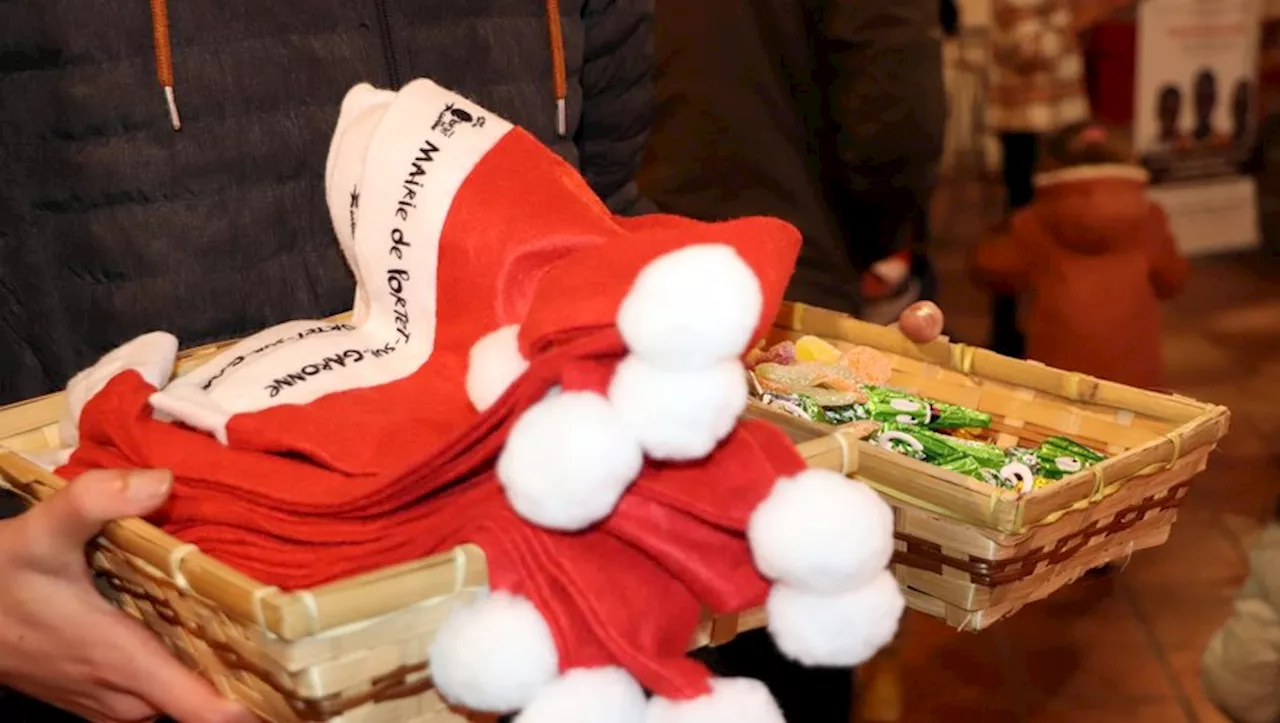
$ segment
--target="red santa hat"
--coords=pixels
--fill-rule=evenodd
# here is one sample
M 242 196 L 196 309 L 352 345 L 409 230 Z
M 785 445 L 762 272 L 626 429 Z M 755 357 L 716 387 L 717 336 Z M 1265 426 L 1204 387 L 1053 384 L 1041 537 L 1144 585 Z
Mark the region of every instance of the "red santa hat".
M 363 88 L 347 99 L 327 178 L 357 190 L 360 204 L 333 218 L 350 229 L 350 261 L 359 281 L 359 316 L 350 326 L 297 322 L 259 334 L 163 389 L 166 373 L 154 374 L 155 354 L 117 354 L 87 406 L 76 409 L 82 446 L 65 472 L 121 463 L 174 468 L 179 480 L 165 523 L 185 539 L 263 579 L 303 585 L 472 541 L 489 554 L 493 594 L 448 618 L 429 654 L 436 684 L 447 698 L 483 711 L 523 711 L 522 720 L 776 721 L 782 718 L 763 687 L 751 681 L 717 681 L 683 654 L 704 606 L 730 613 L 767 601 L 770 629 L 782 652 L 808 665 L 853 665 L 891 637 L 904 603 L 886 564 L 892 551 L 892 513 L 871 490 L 832 472 L 808 470 L 778 429 L 737 420 L 747 400 L 740 358 L 776 313 L 800 240 L 793 228 L 764 218 L 709 225 L 667 216 L 625 221 L 610 216 L 578 175 L 521 131 L 428 81 L 415 81 L 393 98 Z

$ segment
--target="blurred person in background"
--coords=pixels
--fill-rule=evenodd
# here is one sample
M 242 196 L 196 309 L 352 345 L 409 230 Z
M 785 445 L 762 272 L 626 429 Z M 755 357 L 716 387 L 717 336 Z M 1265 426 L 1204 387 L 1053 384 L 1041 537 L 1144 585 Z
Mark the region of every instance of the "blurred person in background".
M 1038 147 L 1041 136 L 1091 117 L 1085 86 L 1084 62 L 1079 36 L 1104 18 L 1131 4 L 1134 0 L 993 0 L 992 57 L 988 95 L 987 124 L 1000 137 L 1007 206 L 1009 214 L 1029 204 L 1034 196 L 1033 178 L 1037 165 Z M 992 327 L 988 345 L 996 352 L 1015 357 L 1025 356 L 1025 341 L 1019 326 L 1017 297 L 996 294 L 992 304 Z
M 641 191 L 665 211 L 712 221 L 759 214 L 780 217 L 800 228 L 805 242 L 787 298 L 889 324 L 907 304 L 929 294 L 931 277 L 923 251 L 931 196 L 935 187 L 945 120 L 938 0 L 701 0 L 695 3 L 659 0 L 655 17 L 657 107 L 649 148 L 639 178 Z
M 1190 267 L 1177 249 L 1164 211 L 1147 196 L 1148 172 L 1135 162 L 1127 146 L 1102 126 L 1083 121 L 1047 137 L 1036 180 L 1037 196 L 1030 204 L 1014 213 L 1004 231 L 978 245 L 971 263 L 976 281 L 994 292 L 1028 297 L 1023 316 L 1028 356 L 1051 366 L 1146 389 L 1164 389 L 1161 301 L 1181 292 Z
M 1034 196 L 1033 180 L 1041 135 L 1089 117 L 1090 109 L 1084 86 L 1084 67 L 1071 0 L 993 0 L 992 55 L 988 93 L 987 123 L 1001 141 L 1004 186 L 1009 214 L 1029 204 Z M 1017 297 L 999 294 L 993 297 L 989 348 L 999 353 L 1015 357 L 1025 356 L 1025 342 L 1018 324 Z
M 1273 723 L 1280 719 L 1280 503 L 1271 518 L 1254 543 L 1249 557 L 1249 577 L 1238 592 L 1228 618 L 1212 637 L 1203 655 L 1202 666 L 1203 687 L 1210 700 L 1235 723 Z
M 945 122 L 939 0 L 658 0 L 655 7 L 656 109 L 649 148 L 638 179 L 642 193 L 665 211 L 712 221 L 761 214 L 783 218 L 799 228 L 805 240 L 786 298 L 889 324 L 912 302 L 929 294 L 929 272 L 923 250 L 931 195 L 935 187 Z M 848 721 L 854 678 L 848 669 L 808 670 L 783 659 L 766 634 L 757 631 L 703 654 L 718 674 L 758 677 L 767 682 L 789 720 L 816 723 Z

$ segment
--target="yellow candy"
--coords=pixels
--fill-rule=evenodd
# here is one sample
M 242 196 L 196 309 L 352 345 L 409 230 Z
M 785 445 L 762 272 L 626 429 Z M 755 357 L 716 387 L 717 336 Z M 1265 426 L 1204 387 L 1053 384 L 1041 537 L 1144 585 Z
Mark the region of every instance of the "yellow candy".
M 796 358 L 797 362 L 813 362 L 823 364 L 833 364 L 839 362 L 841 355 L 841 351 L 825 340 L 814 336 L 804 336 L 795 341 Z

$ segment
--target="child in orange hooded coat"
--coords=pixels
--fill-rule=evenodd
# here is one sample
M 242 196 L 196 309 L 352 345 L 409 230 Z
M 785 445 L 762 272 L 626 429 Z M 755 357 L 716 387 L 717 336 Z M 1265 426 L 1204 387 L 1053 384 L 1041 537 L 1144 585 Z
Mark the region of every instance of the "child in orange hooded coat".
M 1164 211 L 1147 197 L 1148 174 L 1098 125 L 1079 122 L 1047 139 L 1033 203 L 1015 214 L 1001 232 L 978 246 L 971 265 L 976 281 L 994 292 L 1026 296 L 1021 322 L 1027 339 L 1027 356 L 1049 365 L 1143 388 L 1160 388 L 1164 385 L 1160 301 L 1180 293 L 1188 273 L 1188 264 L 1176 249 Z

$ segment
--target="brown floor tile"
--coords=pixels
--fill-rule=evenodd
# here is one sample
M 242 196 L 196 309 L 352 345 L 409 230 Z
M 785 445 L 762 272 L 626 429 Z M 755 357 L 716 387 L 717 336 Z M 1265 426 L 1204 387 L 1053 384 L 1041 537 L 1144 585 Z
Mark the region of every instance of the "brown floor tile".
M 1016 696 L 1021 684 L 1002 652 L 999 642 L 989 631 L 981 633 L 960 633 L 935 620 L 916 614 L 909 614 L 903 625 L 900 642 L 903 653 L 903 684 L 907 694 L 904 721 L 946 721 L 963 720 L 986 721 L 984 717 L 971 717 L 995 706 L 994 721 L 1017 721 L 1020 701 Z M 1014 691 L 1015 697 L 1005 697 L 1009 691 Z
M 1257 536 L 1264 527 L 1265 522 L 1257 514 L 1248 516 L 1231 513 L 1224 513 L 1221 517 L 1222 524 L 1232 536 L 1240 550 L 1246 553 L 1250 550 Z
M 1228 723 L 1228 719 L 1205 696 L 1201 683 L 1199 654 L 1194 655 L 1179 655 L 1171 662 L 1176 678 L 1187 703 L 1195 713 L 1199 723 Z
M 1163 585 L 1171 588 L 1181 585 L 1211 585 L 1221 588 L 1234 588 L 1243 582 L 1246 572 L 1246 563 L 1234 539 L 1214 514 L 1204 512 L 1193 508 L 1180 510 L 1169 540 L 1162 547 L 1136 552 L 1123 572 L 1126 583 L 1136 588 L 1148 585 Z
M 991 696 L 998 696 L 999 692 L 992 692 L 984 699 L 958 701 L 922 696 L 919 702 L 905 711 L 900 723 L 1024 723 L 1025 719 L 1020 712 L 1001 706 L 1000 700 L 993 700 Z
M 1210 316 L 1207 321 L 1206 329 L 1214 334 L 1235 337 L 1275 338 L 1280 327 L 1280 301 L 1264 300 L 1262 303 L 1221 311 Z
M 1177 700 L 1169 699 L 1116 699 L 1085 706 L 1057 703 L 1032 713 L 1028 719 L 1029 723 L 1182 723 L 1191 720 Z
M 1184 532 L 1182 526 L 1194 527 L 1202 524 L 1230 535 L 1230 528 L 1225 521 L 1226 516 L 1256 520 L 1260 523 L 1273 515 L 1280 492 L 1280 469 L 1268 458 L 1245 459 L 1227 454 L 1216 454 L 1210 458 L 1209 469 L 1194 481 L 1183 504 L 1173 530 L 1177 543 L 1192 542 L 1181 538 L 1196 534 L 1191 531 Z
M 1027 678 L 1027 695 L 1032 707 L 1042 707 L 1054 701 L 1099 702 L 1119 697 L 1149 699 L 1170 697 L 1176 691 L 1147 633 L 1114 574 L 1106 577 L 1085 579 L 1022 611 L 994 630 L 1008 635 L 1016 650 L 1017 659 Z
M 1222 347 L 1200 330 L 1186 331 L 1168 331 L 1164 337 L 1164 349 L 1167 378 L 1172 385 L 1181 386 L 1200 384 L 1212 384 L 1231 379 L 1240 374 L 1242 360 L 1230 349 Z
M 1210 637 L 1227 618 L 1236 587 L 1215 588 L 1211 586 L 1177 585 L 1171 586 L 1150 585 L 1133 589 L 1132 593 L 1141 616 L 1146 620 L 1158 642 L 1161 653 L 1168 662 L 1181 693 L 1203 723 L 1225 720 L 1205 697 L 1201 684 L 1201 657 Z
M 1176 663 L 1185 668 L 1198 667 L 1199 658 L 1212 633 L 1224 622 L 1229 612 L 1237 585 L 1197 585 L 1186 583 L 1160 584 L 1141 584 L 1129 582 L 1129 591 L 1139 616 L 1147 623 L 1158 643 L 1161 652 L 1172 664 Z

